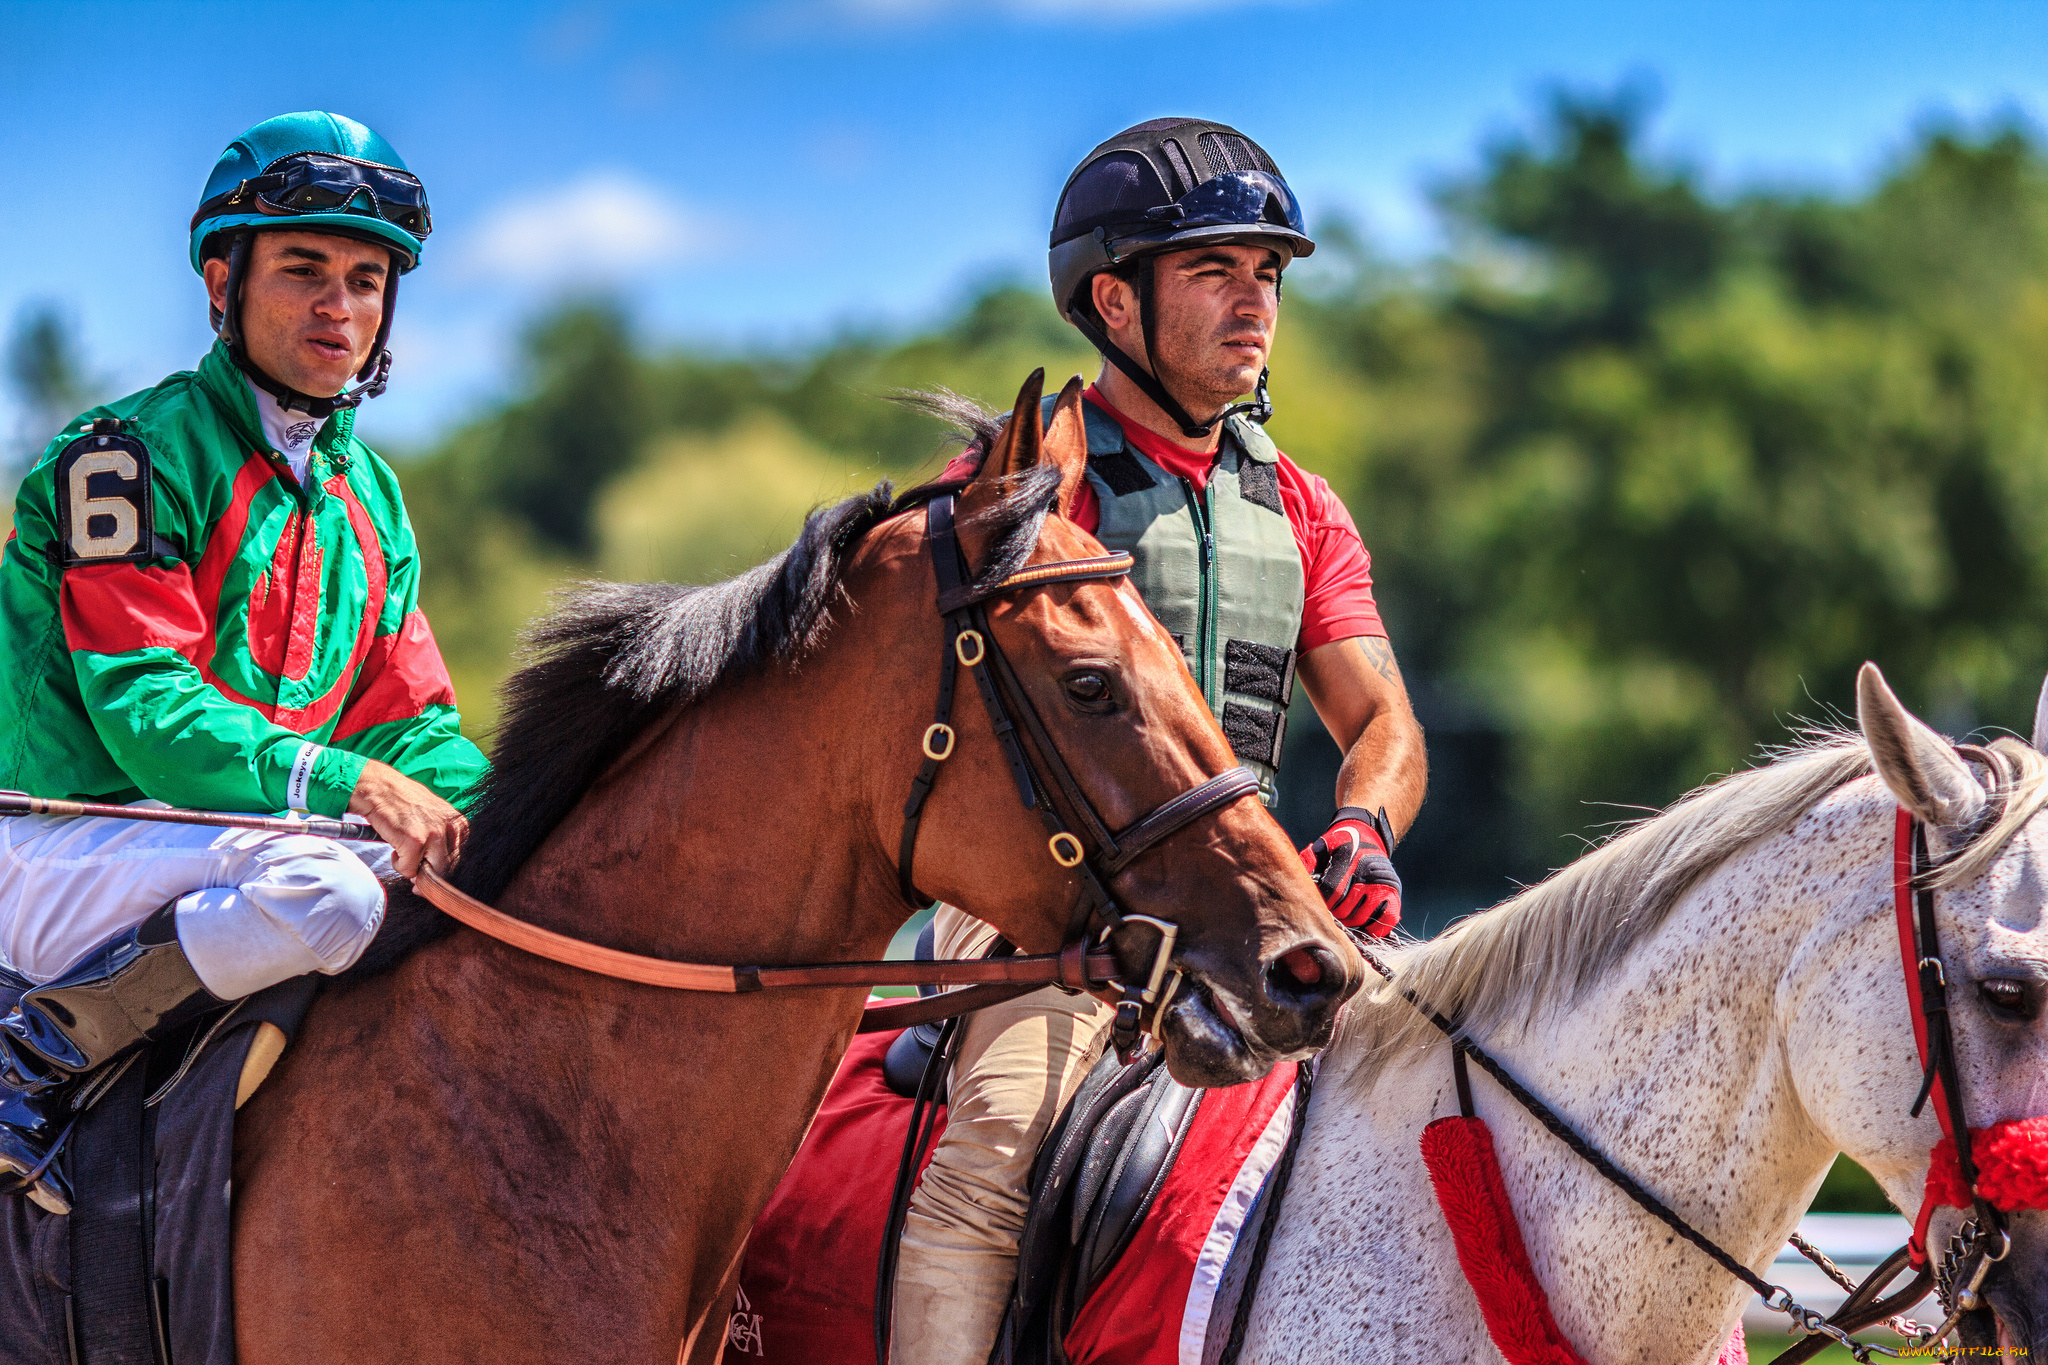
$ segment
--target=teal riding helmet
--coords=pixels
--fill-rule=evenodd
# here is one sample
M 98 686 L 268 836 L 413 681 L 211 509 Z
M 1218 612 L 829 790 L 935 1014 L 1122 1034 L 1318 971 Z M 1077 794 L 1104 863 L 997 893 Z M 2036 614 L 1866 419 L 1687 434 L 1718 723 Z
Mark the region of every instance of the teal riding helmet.
M 315 111 L 279 115 L 255 125 L 232 142 L 213 167 L 190 225 L 189 253 L 192 267 L 203 276 L 206 259 L 225 258 L 229 264 L 227 315 L 213 313 L 214 324 L 238 366 L 288 409 L 298 407 L 319 418 L 383 392 L 391 363 L 388 343 L 399 276 L 415 267 L 433 223 L 424 188 L 390 144 L 373 130 L 342 115 Z M 240 333 L 240 293 L 251 237 L 264 229 L 322 232 L 356 239 L 389 249 L 397 271 L 386 281 L 381 327 L 354 390 L 335 396 L 304 395 L 264 372 L 247 357 Z
M 386 139 L 352 119 L 325 111 L 278 115 L 247 130 L 224 150 L 209 176 L 190 233 L 190 261 L 196 272 L 209 253 L 205 244 L 217 234 L 244 229 L 282 228 L 332 232 L 384 245 L 400 255 L 402 270 L 415 266 L 432 223 L 423 187 Z

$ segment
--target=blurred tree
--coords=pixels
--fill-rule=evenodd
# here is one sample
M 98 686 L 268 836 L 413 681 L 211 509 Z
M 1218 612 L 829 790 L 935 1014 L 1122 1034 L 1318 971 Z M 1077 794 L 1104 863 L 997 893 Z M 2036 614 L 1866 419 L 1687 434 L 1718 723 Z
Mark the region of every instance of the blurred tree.
M 650 427 L 640 362 L 621 308 L 607 302 L 586 302 L 570 306 L 538 323 L 526 336 L 527 396 L 495 419 L 485 460 L 493 467 L 484 483 L 503 509 L 520 517 L 544 540 L 571 554 L 586 555 L 596 547 L 590 513 L 605 482 L 633 466 Z
M 1868 1171 L 1843 1154 L 1837 1157 L 1824 1179 L 1811 1204 L 1811 1211 L 1824 1213 L 1895 1214 L 1899 1212 Z
M 903 340 L 868 334 L 846 334 L 799 366 L 773 358 L 748 365 L 678 355 L 655 362 L 648 383 L 675 428 L 717 430 L 750 405 L 775 410 L 817 445 L 860 460 L 876 473 L 910 479 L 934 472 L 929 466 L 941 449 L 942 429 L 933 419 L 881 400 L 897 389 L 942 386 L 1007 409 L 1026 373 L 1043 365 L 1054 388 L 1074 372 L 1095 373 L 1100 363 L 1081 337 L 1059 319 L 1044 291 L 1008 283 L 994 285 L 970 299 L 958 315 L 932 333 Z
M 17 473 L 32 462 L 68 419 L 97 402 L 104 383 L 88 373 L 64 314 L 53 304 L 27 306 L 17 317 L 7 349 L 8 380 L 22 408 L 21 429 L 9 462 Z
M 1788 718 L 1848 703 L 1855 664 L 1876 656 L 1943 722 L 1966 731 L 1982 716 L 2019 719 L 2047 649 L 2032 601 L 2044 582 L 2040 540 L 2043 328 L 2014 335 L 2048 278 L 2041 246 L 2048 205 L 2038 149 L 2012 128 L 1974 140 L 1951 131 L 1930 135 L 1863 205 L 1801 204 L 1776 213 L 1707 202 L 1689 171 L 1643 152 L 1639 109 L 1627 95 L 1610 103 L 1560 97 L 1543 138 L 1496 145 L 1479 179 L 1444 196 L 1475 239 L 1506 242 L 1528 266 L 1518 278 L 1471 268 L 1460 273 L 1445 308 L 1485 351 L 1481 417 L 1433 523 L 1452 578 L 1451 665 L 1516 734 L 1514 782 L 1534 856 L 1562 830 L 1589 829 L 1582 802 L 1654 805 L 1784 737 Z
M 596 511 L 601 543 L 596 564 L 608 578 L 706 584 L 736 574 L 788 547 L 813 507 L 845 497 L 874 481 L 849 468 L 849 462 L 814 445 L 777 413 L 754 411 L 717 436 L 673 435 L 656 442 L 643 465 L 608 486 Z

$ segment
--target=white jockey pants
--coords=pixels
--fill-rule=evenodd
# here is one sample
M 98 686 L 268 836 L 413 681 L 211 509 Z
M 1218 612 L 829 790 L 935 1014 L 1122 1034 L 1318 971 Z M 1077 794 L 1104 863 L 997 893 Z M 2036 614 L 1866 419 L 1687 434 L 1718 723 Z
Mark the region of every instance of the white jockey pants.
M 392 875 L 389 846 L 374 842 L 343 842 L 310 836 L 96 818 L 25 817 L 0 820 L 0 964 L 37 984 L 55 979 L 91 950 L 175 900 L 178 937 L 199 979 L 217 998 L 234 999 L 308 972 L 338 973 L 358 959 L 382 922 L 386 900 L 380 878 Z

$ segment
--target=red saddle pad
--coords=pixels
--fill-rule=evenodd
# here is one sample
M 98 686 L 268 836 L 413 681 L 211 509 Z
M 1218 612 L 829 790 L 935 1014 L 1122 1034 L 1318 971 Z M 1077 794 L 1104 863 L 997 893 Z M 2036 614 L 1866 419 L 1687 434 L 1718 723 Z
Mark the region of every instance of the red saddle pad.
M 890 1090 L 883 1077 L 883 1058 L 898 1032 L 856 1035 L 793 1162 L 751 1232 L 726 1347 L 727 1358 L 744 1357 L 791 1365 L 873 1365 L 873 1294 L 888 1203 L 914 1103 Z
M 882 1059 L 896 1033 L 856 1036 L 799 1152 L 751 1234 L 728 1336 L 727 1355 L 783 1365 L 873 1365 L 873 1293 L 887 1204 L 913 1106 L 883 1081 Z M 1222 1270 L 1260 1186 L 1285 1145 L 1291 1124 L 1295 1066 L 1288 1062 L 1260 1082 L 1207 1093 L 1176 1162 L 1132 1244 L 1083 1307 L 1065 1345 L 1075 1365 L 1175 1365 L 1184 1339 L 1199 1353 Z

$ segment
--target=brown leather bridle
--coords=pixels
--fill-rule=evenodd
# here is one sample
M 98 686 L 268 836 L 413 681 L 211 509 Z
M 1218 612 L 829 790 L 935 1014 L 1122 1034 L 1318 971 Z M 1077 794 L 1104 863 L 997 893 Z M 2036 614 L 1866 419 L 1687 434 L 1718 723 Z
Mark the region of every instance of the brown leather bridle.
M 945 624 L 936 716 L 922 737 L 923 760 L 905 806 L 898 870 L 902 896 L 914 907 L 930 902 L 915 887 L 912 864 L 924 806 L 958 739 L 951 722 L 958 669 L 965 666 L 973 676 L 1023 804 L 1042 819 L 1050 857 L 1081 880 L 1064 949 L 1056 954 L 919 962 L 858 962 L 777 966 L 730 966 L 669 961 L 605 948 L 516 919 L 461 891 L 423 864 L 413 883 L 423 898 L 470 928 L 537 956 L 609 977 L 674 989 L 736 994 L 782 988 L 901 985 L 969 987 L 928 998 L 868 1007 L 858 1031 L 873 1032 L 943 1019 L 1053 984 L 1074 992 L 1119 993 L 1113 1039 L 1121 1053 L 1134 1052 L 1148 1007 L 1154 1033 L 1182 978 L 1170 965 L 1179 929 L 1172 922 L 1123 910 L 1107 884 L 1145 852 L 1203 815 L 1258 791 L 1257 777 L 1238 765 L 1171 799 L 1119 832 L 1110 830 L 1076 780 L 989 627 L 984 604 L 997 597 L 1050 584 L 1122 577 L 1134 564 L 1131 554 L 1117 553 L 1029 566 L 988 585 L 974 586 L 958 541 L 954 494 L 942 494 L 928 503 L 926 541 L 938 586 L 937 605 Z M 1111 933 L 1129 922 L 1151 927 L 1160 937 L 1144 982 L 1122 982 L 1116 957 L 1103 947 Z M 312 823 L 215 816 L 212 821 L 313 832 Z M 128 814 L 129 807 L 55 810 L 61 804 L 31 797 L 47 813 Z M 1082 826 L 1088 841 L 1071 831 L 1050 792 L 1055 789 Z M 1098 919 L 1103 925 L 1092 952 L 1088 934 Z M 167 818 L 173 813 L 153 810 L 140 818 Z
M 1129 922 L 1151 926 L 1160 937 L 1146 981 L 1121 983 L 1112 1037 L 1120 1053 L 1127 1057 L 1135 1050 L 1145 1008 L 1152 1007 L 1154 1033 L 1180 982 L 1181 973 L 1167 975 L 1179 928 L 1168 921 L 1124 911 L 1107 884 L 1140 855 L 1205 814 L 1258 791 L 1256 775 L 1237 765 L 1174 797 L 1118 833 L 1109 828 L 1081 788 L 988 625 L 986 602 L 1030 587 L 1125 576 L 1135 563 L 1128 552 L 1034 565 L 987 585 L 974 586 L 957 535 L 954 494 L 942 494 L 927 505 L 926 543 L 938 586 L 937 604 L 945 625 L 935 719 L 923 739 L 924 759 L 906 802 L 898 865 L 900 890 L 909 905 L 928 903 L 913 883 L 915 848 L 924 805 L 957 740 L 951 721 L 958 667 L 971 672 L 1023 805 L 1040 816 L 1052 860 L 1077 874 L 1081 888 L 1069 919 L 1068 953 L 1084 942 L 1097 919 L 1103 924 L 1099 942 Z M 1088 835 L 1087 844 L 1069 828 L 1050 792 L 1055 786 Z M 1113 983 L 1090 980 L 1090 988 Z

